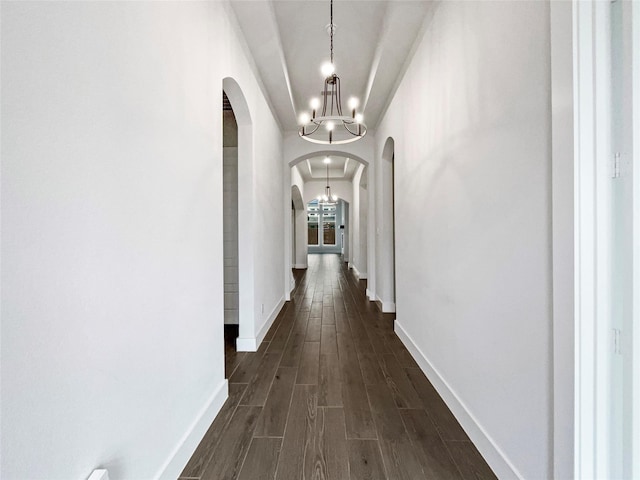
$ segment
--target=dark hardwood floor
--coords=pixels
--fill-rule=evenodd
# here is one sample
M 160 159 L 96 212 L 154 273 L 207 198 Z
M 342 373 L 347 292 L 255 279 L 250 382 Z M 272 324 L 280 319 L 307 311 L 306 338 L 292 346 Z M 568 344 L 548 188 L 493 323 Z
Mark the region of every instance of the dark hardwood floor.
M 258 480 L 336 479 L 340 480 L 381 479 L 492 479 L 496 478 L 456 420 L 393 331 L 393 315 L 380 313 L 376 306 L 365 298 L 363 281 L 357 281 L 337 255 L 310 255 L 308 271 L 296 271 L 296 290 L 255 353 L 237 353 L 226 340 L 226 374 L 229 379 L 229 397 L 181 475 L 180 479 L 220 480 L 227 479 Z

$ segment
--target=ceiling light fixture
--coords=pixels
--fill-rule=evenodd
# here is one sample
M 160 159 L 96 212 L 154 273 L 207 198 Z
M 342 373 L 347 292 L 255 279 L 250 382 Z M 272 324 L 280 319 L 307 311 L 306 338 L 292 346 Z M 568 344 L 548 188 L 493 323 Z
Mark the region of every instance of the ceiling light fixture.
M 367 129 L 361 113 L 355 113 L 359 103 L 356 97 L 350 97 L 348 105 L 351 115 L 347 116 L 342 114 L 340 84 L 340 80 L 336 73 L 334 68 L 333 39 L 335 28 L 333 21 L 333 0 L 331 0 L 330 13 L 330 23 L 328 27 L 330 38 L 330 62 L 323 64 L 321 70 L 325 77 L 322 95 L 323 97 L 321 114 L 317 115 L 321 103 L 318 98 L 313 98 L 310 103 L 311 115 L 305 112 L 300 115 L 300 121 L 299 136 L 310 142 L 320 144 L 342 144 L 354 142 L 365 136 Z
M 319 195 L 318 200 L 320 205 L 335 205 L 338 200 L 338 196 L 331 193 L 331 188 L 329 182 L 329 164 L 331 163 L 331 159 L 329 157 L 325 157 L 323 161 L 326 165 L 326 184 L 325 191 L 324 195 Z

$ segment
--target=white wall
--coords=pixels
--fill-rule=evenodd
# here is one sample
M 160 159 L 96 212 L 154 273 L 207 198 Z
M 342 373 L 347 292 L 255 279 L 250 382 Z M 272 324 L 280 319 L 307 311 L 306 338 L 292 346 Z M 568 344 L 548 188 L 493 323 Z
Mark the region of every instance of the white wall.
M 222 78 L 232 75 L 243 88 L 253 120 L 256 176 L 255 203 L 282 204 L 282 138 L 241 49 L 223 4 L 212 2 L 54 2 L 2 3 L 2 433 L 1 478 L 57 479 L 86 478 L 96 466 L 108 467 L 111 479 L 176 478 L 226 396 L 223 359 L 222 114 Z M 264 303 L 268 314 L 282 299 L 283 218 L 280 210 L 256 219 L 262 254 L 256 264 L 256 304 Z
M 553 437 L 553 478 L 574 478 L 574 416 L 575 334 L 574 277 L 575 273 L 574 258 L 574 130 L 573 27 L 573 6 L 571 2 L 550 2 L 550 14 L 552 109 L 552 202 L 553 270 Z
M 552 398 L 550 142 L 550 87 L 549 4 L 542 2 L 440 2 L 376 135 L 377 168 L 385 140 L 390 136 L 395 139 L 396 237 L 403 247 L 396 250 L 397 286 L 397 330 L 500 478 L 552 478 Z M 377 271 L 378 278 L 389 273 Z

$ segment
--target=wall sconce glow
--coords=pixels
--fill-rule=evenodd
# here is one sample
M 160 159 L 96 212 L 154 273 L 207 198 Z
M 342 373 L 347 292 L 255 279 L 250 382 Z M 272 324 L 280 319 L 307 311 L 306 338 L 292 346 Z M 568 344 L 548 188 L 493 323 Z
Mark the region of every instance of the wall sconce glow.
M 330 157 L 326 157 L 323 159 L 323 163 L 326 164 L 330 164 L 331 162 L 331 161 Z

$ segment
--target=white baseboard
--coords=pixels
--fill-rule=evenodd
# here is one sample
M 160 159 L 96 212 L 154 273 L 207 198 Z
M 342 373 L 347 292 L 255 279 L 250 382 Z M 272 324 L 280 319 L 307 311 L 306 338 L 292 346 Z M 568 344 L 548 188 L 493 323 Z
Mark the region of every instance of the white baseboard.
M 308 267 L 309 266 L 305 263 L 300 263 L 302 264 L 294 264 L 293 268 L 296 269 L 307 269 Z
M 412 355 L 424 373 L 445 402 L 462 427 L 499 479 L 514 478 L 520 479 L 524 478 L 516 468 L 509 460 L 506 455 L 488 434 L 451 387 L 416 344 L 407 332 L 403 328 L 401 323 L 396 319 L 394 326 L 395 332 Z
M 225 378 L 218 386 L 205 404 L 196 416 L 194 420 L 158 472 L 153 478 L 157 480 L 174 480 L 178 478 L 218 413 L 228 397 L 228 382 Z
M 257 352 L 257 347 L 256 338 L 246 338 L 238 337 L 236 340 L 236 350 L 239 352 Z
M 258 348 L 275 319 L 280 312 L 285 303 L 285 299 L 283 295 L 266 320 L 260 328 L 255 338 L 237 338 L 236 343 L 236 350 L 239 352 L 255 352 Z
M 375 293 L 373 292 L 368 288 L 366 290 L 366 295 L 370 302 L 371 301 L 375 301 Z
M 396 311 L 396 306 L 394 302 L 386 302 L 376 296 L 375 300 L 378 305 L 380 309 L 383 313 L 395 313 Z
M 367 279 L 367 273 L 365 272 L 360 272 L 357 267 L 353 264 L 352 263 L 351 267 L 354 271 L 355 275 L 359 278 L 357 279 L 363 280 Z

